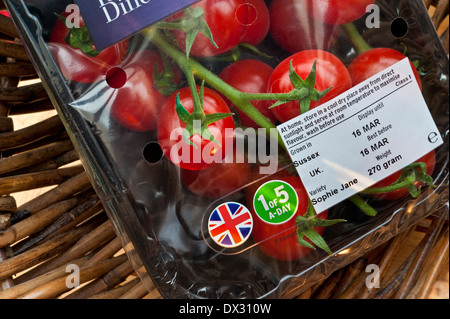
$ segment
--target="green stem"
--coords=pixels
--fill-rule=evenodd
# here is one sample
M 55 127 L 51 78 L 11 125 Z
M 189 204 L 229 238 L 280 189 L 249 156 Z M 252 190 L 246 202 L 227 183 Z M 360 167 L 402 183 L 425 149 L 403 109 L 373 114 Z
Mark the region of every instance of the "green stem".
M 195 59 L 187 58 L 186 55 L 176 48 L 169 44 L 159 31 L 152 28 L 143 31 L 143 35 L 151 41 L 176 62 L 186 74 L 194 73 L 194 76 L 205 81 L 209 85 L 226 96 L 235 106 L 255 121 L 259 126 L 268 130 L 275 128 L 274 124 L 257 110 L 250 101 L 262 100 L 287 101 L 301 100 L 311 94 L 307 88 L 286 93 L 248 93 L 237 90 L 225 82 L 206 68 Z
M 427 168 L 425 162 L 416 162 L 407 166 L 401 170 L 401 175 L 396 181 L 389 185 L 384 187 L 376 187 L 368 188 L 362 191 L 362 193 L 369 194 L 374 194 L 387 193 L 406 188 L 413 191 L 411 194 L 414 197 L 420 193 L 420 186 L 418 190 L 415 183 L 418 182 L 423 183 L 431 187 L 436 187 L 433 182 L 433 178 L 426 173 Z
M 371 49 L 373 49 L 372 48 L 361 35 L 356 28 L 353 23 L 351 23 L 343 25 L 344 30 L 346 31 L 359 54 L 360 54 Z
M 305 97 L 309 96 L 309 92 L 308 89 L 302 89 L 302 90 L 301 94 L 297 94 L 294 96 L 293 94 L 287 93 L 252 93 L 240 92 L 240 94 L 244 99 L 249 101 L 266 100 L 284 100 L 288 101 L 305 98 Z
M 355 195 L 351 197 L 350 196 L 349 200 L 362 211 L 367 215 L 372 217 L 377 215 L 378 212 L 373 208 L 365 201 L 358 195 Z
M 161 21 L 157 23 L 152 26 L 159 29 L 164 29 L 179 30 L 180 28 L 180 24 L 176 22 L 167 22 Z
M 176 48 L 169 44 L 159 31 L 152 28 L 148 28 L 141 33 L 150 40 L 177 63 L 186 74 L 190 73 L 203 80 L 209 85 L 226 96 L 233 104 L 235 106 L 255 121 L 259 126 L 268 130 L 272 134 L 272 129 L 277 127 L 257 110 L 250 101 L 256 99 L 275 99 L 281 95 L 271 95 L 265 94 L 259 97 L 255 94 L 251 95 L 251 100 L 248 99 L 249 94 L 237 90 L 222 80 L 195 60 L 187 58 L 185 54 Z M 280 136 L 277 137 L 277 138 L 281 146 L 285 146 Z M 282 95 L 283 99 L 288 98 L 289 93 Z
M 203 118 L 205 114 L 203 110 L 202 103 L 202 102 L 199 95 L 197 91 L 197 87 L 195 79 L 192 71 L 189 66 L 187 68 L 182 70 L 185 72 L 186 78 L 192 94 L 194 105 L 194 109 L 192 114 L 194 119 L 200 120 L 203 119 Z
M 392 192 L 400 189 L 407 188 L 415 184 L 415 175 L 412 175 L 407 178 L 403 181 L 399 183 L 394 183 L 390 185 L 385 187 L 373 188 L 368 188 L 362 191 L 362 193 L 369 194 L 376 194 Z

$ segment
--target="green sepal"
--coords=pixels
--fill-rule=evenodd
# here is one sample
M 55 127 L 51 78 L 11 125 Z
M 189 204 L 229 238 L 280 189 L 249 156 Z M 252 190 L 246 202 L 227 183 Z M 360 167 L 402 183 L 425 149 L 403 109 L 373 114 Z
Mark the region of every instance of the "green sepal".
M 300 245 L 305 247 L 310 248 L 315 250 L 314 245 L 321 249 L 331 255 L 332 253 L 327 244 L 320 234 L 316 231 L 315 231 L 314 227 L 325 227 L 329 226 L 334 225 L 340 222 L 347 222 L 343 219 L 324 220 L 317 217 L 313 206 L 311 201 L 305 214 L 296 218 L 297 228 L 297 239 Z M 313 245 L 303 238 L 306 238 L 311 241 Z
M 170 67 L 165 66 L 163 70 L 160 73 L 158 70 L 158 66 L 159 65 L 155 64 L 153 70 L 153 76 L 154 86 L 157 90 L 159 92 L 163 95 L 165 96 L 169 96 L 174 92 L 179 89 L 179 88 L 178 84 L 174 81 L 174 74 L 170 68 Z
M 194 8 L 189 7 L 184 10 L 184 17 L 169 22 L 161 21 L 152 26 L 159 29 L 168 30 L 179 30 L 186 33 L 186 55 L 189 59 L 190 52 L 193 44 L 198 34 L 198 33 L 202 33 L 205 37 L 209 39 L 211 43 L 214 47 L 218 48 L 218 46 L 215 42 L 213 38 L 212 32 L 204 18 L 205 13 L 203 9 L 199 7 Z
M 203 121 L 205 125 L 209 125 L 216 122 L 226 118 L 235 114 L 233 113 L 214 113 L 212 114 L 206 114 Z
M 316 81 L 317 69 L 317 60 L 314 60 L 314 62 L 310 73 L 306 79 L 304 81 L 305 86 L 309 88 L 314 89 Z M 291 62 L 291 66 L 290 68 L 293 72 L 294 70 L 292 64 L 292 59 Z
M 210 40 L 211 44 L 217 48 L 218 48 L 218 46 L 215 42 L 211 31 L 204 17 L 205 12 L 200 7 L 196 7 L 193 11 L 192 14 L 193 18 L 197 20 L 199 26 L 199 30 L 204 36 Z
M 333 87 L 328 87 L 330 88 L 323 90 L 325 91 L 318 92 L 317 90 L 313 90 L 310 97 L 311 101 L 318 101 L 320 100 L 327 95 L 332 88 Z
M 269 109 L 275 108 L 276 107 L 287 103 L 291 101 L 285 100 L 280 100 L 276 102 L 269 107 Z
M 186 37 L 186 56 L 189 57 L 193 44 L 197 36 L 199 31 L 197 30 L 191 30 L 187 32 Z
M 289 99 L 283 100 L 279 100 L 270 106 L 269 109 L 275 108 L 276 107 L 290 102 L 294 100 L 299 100 L 300 102 L 304 99 L 308 99 L 308 95 L 310 94 L 310 90 L 308 88 L 304 87 L 302 87 L 304 88 L 296 89 L 287 94 L 291 95 L 291 98 Z M 308 104 L 308 108 L 309 110 L 309 106 Z
M 69 31 L 64 40 L 69 45 L 80 50 L 87 55 L 92 57 L 96 57 L 99 53 L 95 46 L 94 42 L 86 25 L 82 27 L 76 28 L 68 28 Z M 55 14 L 63 23 L 66 28 L 66 18 L 56 13 Z
M 186 56 L 189 57 L 191 49 L 196 38 L 199 32 L 209 39 L 211 43 L 214 47 L 218 48 L 218 46 L 215 42 L 213 38 L 212 32 L 204 18 L 204 11 L 201 7 L 197 7 L 192 10 L 192 8 L 188 8 L 184 11 L 185 13 L 185 18 L 181 20 L 181 30 L 187 33 L 186 40 Z
M 325 220 L 318 218 L 317 219 L 315 222 L 315 227 L 326 227 L 334 225 L 341 222 L 345 222 L 348 220 L 342 219 Z
M 193 135 L 198 134 L 203 138 L 204 138 L 216 144 L 221 145 L 219 141 L 217 141 L 217 140 L 208 127 L 208 126 L 202 123 L 201 120 L 194 120 L 193 118 L 192 122 L 188 123 L 187 124 L 183 132 L 183 140 L 188 144 L 189 144 L 197 149 L 197 147 L 190 139 Z
M 428 73 L 425 68 L 421 65 L 420 60 L 414 60 L 410 62 L 413 64 L 417 71 L 419 75 L 419 77 L 423 77 L 424 76 Z
M 183 140 L 188 144 L 196 148 L 198 147 L 191 141 L 191 137 L 196 134 L 198 134 L 202 137 L 216 144 L 221 145 L 219 141 L 217 140 L 208 127 L 209 125 L 214 123 L 225 118 L 233 115 L 233 113 L 223 113 L 203 114 L 202 118 L 198 118 L 193 114 L 189 113 L 186 109 L 182 104 L 179 97 L 179 92 L 176 97 L 176 110 L 177 114 L 181 121 L 187 125 L 183 131 Z M 201 106 L 203 109 L 203 86 L 202 84 L 199 94 Z
M 192 117 L 191 115 L 181 103 L 179 96 L 180 94 L 179 92 L 176 97 L 176 111 L 181 121 L 187 124 L 191 121 Z
M 306 235 L 305 234 L 303 231 L 303 233 L 297 232 L 297 239 L 300 245 L 314 250 L 317 249 L 314 246 L 302 238 Z
M 424 76 L 428 73 L 422 65 L 421 67 L 421 63 L 419 59 L 415 59 L 417 60 L 410 60 L 410 61 L 415 68 L 419 75 L 419 77 L 423 77 Z M 402 55 L 408 56 L 408 48 L 406 44 L 402 43 L 401 44 L 404 48 L 402 53 L 404 54 Z
M 302 114 L 306 113 L 309 109 L 310 108 L 311 100 L 310 98 L 304 98 L 299 101 L 300 103 L 300 110 L 301 114 Z
M 275 103 L 268 108 L 270 109 L 279 106 L 294 100 L 298 100 L 300 104 L 300 110 L 301 114 L 309 111 L 310 107 L 311 101 L 319 101 L 329 93 L 332 88 L 332 86 L 322 91 L 318 91 L 315 87 L 315 85 L 317 74 L 317 59 L 315 59 L 311 71 L 304 81 L 296 72 L 293 66 L 293 62 L 294 61 L 290 60 L 289 65 L 289 78 L 294 88 L 289 94 L 291 99 L 284 100 L 280 100 Z
M 294 87 L 295 88 L 306 87 L 305 81 L 296 73 L 294 68 L 293 66 L 293 62 L 294 61 L 290 60 L 289 65 L 289 77 L 291 82 Z M 314 62 L 311 72 L 312 74 L 314 70 L 315 72 L 316 66 L 316 62 Z M 309 77 L 311 74 L 308 76 Z
M 192 146 L 197 149 L 197 147 L 190 139 L 191 137 L 197 133 L 200 134 L 202 133 L 201 130 L 196 130 L 197 126 L 198 125 L 193 125 L 196 123 L 188 123 L 183 131 L 183 140 L 188 144 Z
M 410 185 L 412 186 L 407 187 L 410 194 L 413 198 L 416 198 L 420 196 L 421 192 L 421 186 L 417 187 L 417 189 L 414 185 Z
M 201 128 L 202 128 L 201 136 L 206 139 L 212 142 L 221 146 L 220 142 L 218 141 L 217 140 L 210 130 L 207 125 L 203 124 L 202 124 Z
M 434 184 L 434 180 L 430 175 L 426 174 L 426 170 L 427 168 L 425 163 L 421 162 L 417 162 L 416 165 L 411 164 L 409 167 L 412 168 L 415 166 L 421 169 L 415 169 L 416 182 L 417 181 L 424 183 L 430 187 L 432 188 L 436 188 L 436 185 Z
M 310 240 L 313 244 L 326 252 L 330 255 L 332 254 L 331 250 L 330 249 L 325 241 L 313 228 L 309 229 L 304 232 L 304 236 Z
M 205 20 L 204 19 L 202 14 L 199 24 L 199 32 L 203 34 L 206 38 L 210 40 L 211 44 L 216 48 L 218 48 L 218 46 L 214 40 L 213 35 L 209 26 Z M 199 8 L 198 8 L 196 9 L 201 9 Z

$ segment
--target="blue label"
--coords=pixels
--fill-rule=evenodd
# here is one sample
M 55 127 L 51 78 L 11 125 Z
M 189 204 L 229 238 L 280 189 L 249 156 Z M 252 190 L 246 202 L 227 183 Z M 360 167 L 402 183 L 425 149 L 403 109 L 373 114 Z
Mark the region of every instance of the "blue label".
M 99 51 L 116 43 L 144 29 L 152 24 L 177 12 L 194 3 L 200 0 L 74 0 L 80 9 L 81 14 L 92 37 L 96 46 Z

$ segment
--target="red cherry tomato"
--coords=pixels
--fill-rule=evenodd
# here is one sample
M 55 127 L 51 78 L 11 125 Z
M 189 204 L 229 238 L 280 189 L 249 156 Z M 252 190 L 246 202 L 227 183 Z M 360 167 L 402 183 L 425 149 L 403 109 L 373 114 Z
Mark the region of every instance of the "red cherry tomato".
M 48 45 L 54 59 L 65 78 L 81 83 L 93 83 L 103 80 L 106 72 L 114 66 L 118 66 L 122 62 L 126 55 L 128 48 L 128 40 L 125 40 L 105 49 L 101 51 L 94 57 L 88 55 L 84 53 L 79 49 L 73 47 L 66 43 L 65 39 L 70 30 L 66 26 L 59 18 L 57 20 L 51 32 Z M 80 17 L 80 28 L 85 26 L 83 19 Z M 69 13 L 64 12 L 61 16 L 67 17 Z
M 373 196 L 381 199 L 390 200 L 397 200 L 405 197 L 410 195 L 409 191 L 406 187 L 401 189 L 385 193 L 371 194 Z M 425 163 L 427 168 L 425 173 L 430 176 L 434 171 L 436 159 L 435 156 L 435 151 L 432 151 L 419 159 L 415 162 L 421 162 Z M 389 176 L 370 187 L 373 188 L 379 188 L 388 186 L 397 181 L 401 174 L 401 170 Z M 415 185 L 416 189 L 424 184 L 416 181 Z
M 238 10 L 246 10 L 248 16 L 247 20 L 248 20 L 243 37 L 242 37 L 241 41 L 256 46 L 262 42 L 265 38 L 269 32 L 270 20 L 269 11 L 266 4 L 265 4 L 264 0 L 245 0 L 245 5 Z
M 406 58 L 406 56 L 400 52 L 396 50 L 388 48 L 374 48 L 376 49 L 371 49 L 360 54 L 352 61 L 348 67 L 348 69 L 352 79 L 353 85 L 356 85 L 376 74 L 387 69 L 394 64 Z M 414 65 L 410 61 L 414 74 L 420 88 L 422 89 L 421 79 Z
M 282 176 L 285 174 L 279 173 L 276 179 L 281 180 L 291 185 L 296 191 L 298 198 L 298 207 L 297 211 L 291 219 L 281 224 L 276 225 L 267 223 L 260 218 L 256 213 L 253 206 L 253 197 L 255 193 L 255 189 L 264 183 L 275 178 L 270 177 L 258 182 L 256 186 L 252 186 L 247 192 L 247 203 L 253 217 L 254 224 L 252 234 L 252 238 L 261 250 L 266 254 L 271 257 L 279 260 L 288 261 L 300 259 L 310 253 L 312 249 L 299 244 L 297 237 L 297 232 L 296 217 L 304 215 L 307 211 L 309 203 L 309 198 L 301 180 L 296 176 Z M 316 216 L 321 219 L 327 219 L 329 211 L 325 211 Z M 324 231 L 324 227 L 314 227 L 314 229 L 320 236 Z
M 194 103 L 190 89 L 187 87 L 174 92 L 166 101 L 162 107 L 158 118 L 157 129 L 157 135 L 159 143 L 166 157 L 175 164 L 183 168 L 193 170 L 198 170 L 203 169 L 213 163 L 223 159 L 226 155 L 225 141 L 229 138 L 229 133 L 235 129 L 233 118 L 230 116 L 210 124 L 208 127 L 215 138 L 219 143 L 213 142 L 196 133 L 188 139 L 193 145 L 187 143 L 183 138 L 182 134 L 186 124 L 179 117 L 176 110 L 176 98 L 178 94 L 181 103 L 188 112 L 192 114 L 194 107 Z M 205 114 L 224 113 L 231 113 L 227 104 L 219 94 L 205 86 L 204 91 L 203 110 Z
M 340 25 L 350 23 L 362 17 L 367 11 L 367 7 L 375 2 L 375 0 L 308 0 L 308 12 L 318 21 L 329 24 Z
M 163 61 L 159 53 L 155 51 L 147 50 L 138 53 L 131 57 L 129 61 L 120 68 L 111 69 L 108 73 L 107 81 L 113 88 L 115 92 L 111 101 L 111 116 L 119 123 L 130 130 L 143 132 L 156 129 L 157 117 L 160 109 L 166 100 L 166 96 L 159 92 L 155 85 L 153 71 L 156 64 L 158 72 L 162 71 L 164 67 Z M 180 83 L 181 76 L 177 68 L 173 68 L 174 82 Z
M 295 53 L 303 50 L 316 49 L 327 50 L 335 44 L 340 32 L 340 28 L 336 26 L 321 23 L 312 18 L 306 11 L 306 0 L 273 0 L 270 4 L 269 8 L 270 14 L 270 33 L 274 40 L 285 50 L 291 53 Z
M 352 87 L 352 82 L 348 71 L 344 64 L 334 55 L 325 51 L 319 50 L 305 50 L 297 53 L 289 57 L 280 63 L 274 70 L 269 80 L 268 87 L 268 91 L 274 93 L 288 93 L 294 89 L 289 76 L 289 64 L 291 60 L 295 71 L 304 81 L 311 72 L 314 61 L 317 61 L 316 69 L 317 71 L 315 87 L 318 91 L 323 91 L 331 87 L 332 88 L 323 98 L 318 101 L 311 101 L 310 110 L 344 92 Z M 299 101 L 292 101 L 272 108 L 274 115 L 282 122 L 287 121 L 301 114 Z
M 245 60 L 241 60 L 230 65 L 223 69 L 219 76 L 223 80 L 233 87 L 243 92 L 250 93 L 266 93 L 268 81 L 273 70 L 272 67 L 260 61 L 251 59 L 247 59 Z M 276 118 L 268 107 L 267 102 L 262 100 L 263 101 L 252 101 L 252 104 L 265 116 L 273 123 L 277 122 Z M 236 110 L 241 120 L 243 126 L 257 128 L 259 127 L 252 119 L 240 110 L 236 108 Z M 227 102 L 231 103 L 225 98 Z
M 189 55 L 200 57 L 206 57 L 221 54 L 231 49 L 241 42 L 245 29 L 248 24 L 248 11 L 244 0 L 203 0 L 192 6 L 193 8 L 198 7 L 202 8 L 205 13 L 204 18 L 210 29 L 215 43 L 217 44 L 218 48 L 214 47 L 210 40 L 202 34 L 198 33 Z M 186 33 L 178 30 L 172 30 L 179 47 L 184 51 L 186 48 Z M 170 21 L 182 18 L 185 13 L 181 12 L 167 19 Z
M 227 195 L 245 186 L 249 181 L 251 174 L 251 165 L 239 156 L 235 156 L 236 152 L 231 152 L 227 154 L 222 163 L 216 163 L 201 170 L 191 170 L 181 169 L 180 174 L 181 181 L 185 187 L 195 194 L 204 197 L 216 199 Z

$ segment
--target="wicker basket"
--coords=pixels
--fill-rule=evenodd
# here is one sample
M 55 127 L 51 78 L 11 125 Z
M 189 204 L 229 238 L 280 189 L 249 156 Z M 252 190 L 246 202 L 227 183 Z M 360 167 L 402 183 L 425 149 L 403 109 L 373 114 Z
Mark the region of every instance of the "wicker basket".
M 41 83 L 37 81 L 37 76 L 10 18 L 0 15 L 0 252 L 0 299 L 27 298 L 161 298 L 156 288 L 149 292 L 134 271 L 130 261 L 125 254 L 99 199 L 92 188 L 75 151 L 57 114 L 33 123 L 36 114 L 54 109 Z M 433 285 L 446 268 L 448 273 L 448 211 L 433 215 L 368 254 L 336 272 L 318 284 L 310 287 L 299 296 L 293 291 L 290 295 L 296 298 L 339 299 L 372 298 L 428 298 Z M 449 1 L 424 0 L 431 15 L 448 53 L 448 13 Z M 367 274 L 365 270 L 368 264 L 378 264 L 383 275 L 380 288 L 369 290 L 366 285 Z M 15 130 L 12 117 L 18 115 L 29 117 L 32 121 L 28 126 Z M 22 203 L 18 203 L 16 194 L 30 190 L 37 190 Z M 81 286 L 73 289 L 68 287 L 77 284 L 70 275 L 75 270 L 79 270 Z M 0 0 L 0 9 L 4 10 L 4 3 Z

